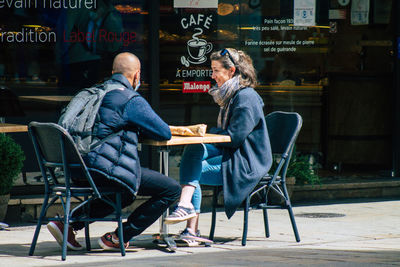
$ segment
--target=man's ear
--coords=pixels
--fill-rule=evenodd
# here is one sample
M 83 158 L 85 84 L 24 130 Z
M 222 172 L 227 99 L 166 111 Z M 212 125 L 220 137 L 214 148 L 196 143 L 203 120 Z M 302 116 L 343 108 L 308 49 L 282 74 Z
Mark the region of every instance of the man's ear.
M 136 72 L 134 78 L 135 76 L 135 80 L 139 81 L 140 79 L 140 70 Z

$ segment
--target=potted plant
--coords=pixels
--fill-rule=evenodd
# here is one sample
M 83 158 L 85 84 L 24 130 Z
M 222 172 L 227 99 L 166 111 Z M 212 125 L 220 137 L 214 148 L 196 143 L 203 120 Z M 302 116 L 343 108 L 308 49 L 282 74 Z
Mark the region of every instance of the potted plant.
M 306 155 L 300 155 L 294 150 L 290 161 L 288 167 L 286 175 L 286 187 L 290 198 L 294 189 L 294 185 L 297 184 L 301 185 L 308 184 L 315 184 L 320 183 L 319 176 L 315 174 L 316 163 L 310 161 L 310 157 Z M 272 190 L 270 196 L 270 201 L 275 203 L 279 203 L 283 201 L 282 197 Z M 280 157 L 274 159 L 271 169 L 271 174 L 277 168 Z
M 298 184 L 302 185 L 307 184 L 315 184 L 320 183 L 320 179 L 318 175 L 315 174 L 316 163 L 310 161 L 310 157 L 306 155 L 299 155 L 294 152 L 296 151 L 294 151 L 290 162 L 288 168 L 286 177 L 288 182 L 288 177 L 295 177 L 295 183 Z
M 22 168 L 25 157 L 23 152 L 21 148 L 12 138 L 5 134 L 0 134 L 0 221 L 2 221 L 6 214 L 8 203 L 10 196 L 10 191 Z

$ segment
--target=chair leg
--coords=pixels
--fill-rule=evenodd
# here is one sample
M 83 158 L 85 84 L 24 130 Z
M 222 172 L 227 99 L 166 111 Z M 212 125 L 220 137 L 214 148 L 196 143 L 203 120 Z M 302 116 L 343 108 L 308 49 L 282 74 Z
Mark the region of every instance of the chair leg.
M 117 193 L 116 196 L 116 210 L 118 221 L 118 236 L 120 243 L 120 247 L 121 255 L 124 256 L 126 255 L 123 234 L 122 216 L 121 213 L 121 193 Z M 128 241 L 129 243 L 129 240 Z
M 86 250 L 89 251 L 91 250 L 90 235 L 89 226 L 89 222 L 87 221 L 86 220 L 84 224 L 85 226 L 85 236 Z M 86 203 L 88 204 L 83 207 L 84 209 L 84 214 L 87 214 L 88 218 L 90 215 L 90 203 Z M 85 196 L 84 199 L 86 201 L 88 200 L 88 196 Z
M 42 222 L 47 210 L 48 200 L 49 200 L 49 196 L 47 193 L 43 202 L 41 212 L 38 221 L 35 231 L 34 235 L 30 249 L 29 254 L 29 256 L 31 256 L 35 253 L 34 252 L 39 234 L 40 232 Z
M 264 226 L 265 230 L 265 234 L 266 238 L 269 238 L 270 236 L 269 226 L 268 217 L 268 213 L 267 209 L 268 203 L 268 192 L 270 192 L 265 187 L 262 191 L 262 202 L 265 203 L 265 207 L 263 209 Z
M 266 238 L 269 238 L 270 236 L 269 226 L 268 217 L 268 213 L 266 208 L 264 208 L 263 211 L 264 222 L 265 234 Z
M 84 225 L 85 231 L 85 237 L 86 249 L 87 251 L 91 251 L 90 235 L 89 226 L 89 222 L 86 222 L 84 223 L 85 227 Z
M 210 230 L 209 239 L 212 240 L 214 239 L 214 235 L 216 222 L 216 209 L 218 198 L 218 194 L 219 192 L 218 187 L 214 187 L 213 192 L 212 210 L 211 228 Z
M 64 214 L 64 231 L 63 235 L 62 252 L 62 261 L 64 261 L 66 260 L 67 248 L 68 230 L 69 226 L 70 212 L 70 208 L 71 196 L 67 194 L 66 199 Z
M 242 237 L 242 246 L 245 246 L 246 244 L 247 239 L 248 223 L 248 215 L 250 203 L 250 199 L 249 196 L 247 196 L 245 201 L 244 216 L 243 232 Z
M 288 192 L 285 183 L 282 184 L 282 189 L 285 197 L 286 199 L 286 207 L 288 211 L 290 218 L 296 241 L 296 242 L 300 242 L 300 239 L 297 227 L 295 220 L 294 215 L 291 204 Z
M 297 227 L 294 216 L 291 205 L 289 205 L 288 208 L 288 210 L 292 226 L 295 236 L 296 242 L 300 242 L 300 239 Z

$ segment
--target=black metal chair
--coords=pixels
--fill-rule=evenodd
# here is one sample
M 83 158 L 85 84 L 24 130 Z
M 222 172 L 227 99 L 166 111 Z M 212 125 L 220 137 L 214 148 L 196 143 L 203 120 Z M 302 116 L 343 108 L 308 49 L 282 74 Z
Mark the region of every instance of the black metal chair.
M 295 142 L 302 126 L 302 118 L 298 113 L 277 111 L 271 113 L 266 116 L 266 120 L 271 144 L 272 154 L 280 156 L 278 165 L 272 176 L 270 175 L 263 177 L 255 188 L 248 196 L 245 200 L 244 213 L 244 221 L 242 239 L 242 246 L 246 245 L 248 225 L 248 213 L 250 208 L 250 204 L 253 197 L 257 195 L 257 200 L 255 207 L 263 209 L 265 231 L 266 237 L 270 236 L 268 221 L 267 209 L 287 209 L 289 214 L 296 241 L 300 243 L 300 238 L 298 232 L 290 200 L 286 186 L 286 174 Z M 214 237 L 216 218 L 216 210 L 218 195 L 221 191 L 221 187 L 213 187 L 212 221 L 209 238 L 213 241 Z M 271 190 L 277 193 L 283 200 L 280 204 L 269 204 L 269 200 L 268 196 Z
M 122 221 L 121 208 L 121 190 L 117 188 L 96 186 L 81 156 L 76 147 L 72 138 L 66 130 L 57 124 L 51 123 L 30 122 L 29 127 L 29 131 L 33 144 L 45 185 L 44 201 L 38 221 L 29 253 L 31 257 L 34 252 L 41 227 L 43 221 L 64 221 L 64 228 L 62 250 L 62 260 L 66 259 L 68 229 L 70 223 L 77 221 L 85 222 L 85 235 L 86 249 L 90 252 L 89 222 L 98 221 L 117 221 L 119 230 L 117 234 L 122 245 L 123 243 Z M 100 199 L 114 208 L 114 214 L 105 218 L 89 218 L 90 204 L 94 199 Z M 62 201 L 61 202 L 64 213 L 64 217 L 47 218 L 46 214 L 49 207 L 54 204 L 58 200 Z M 85 208 L 84 216 L 79 216 L 79 218 L 74 218 L 74 212 L 81 207 Z M 79 199 L 80 203 L 75 208 L 71 209 L 71 198 Z M 88 186 L 75 185 L 73 181 L 85 179 Z M 63 177 L 56 177 L 55 172 L 56 167 L 63 170 Z M 125 256 L 125 247 L 121 245 L 121 255 Z M 76 173 L 80 173 L 79 177 L 71 177 Z M 115 201 L 111 200 L 115 195 Z

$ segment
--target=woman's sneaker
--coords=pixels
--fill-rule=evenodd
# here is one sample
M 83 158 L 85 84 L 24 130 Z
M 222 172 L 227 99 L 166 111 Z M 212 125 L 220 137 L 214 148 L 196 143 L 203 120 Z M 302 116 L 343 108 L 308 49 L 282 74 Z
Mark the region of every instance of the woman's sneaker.
M 177 206 L 177 208 L 168 216 L 164 219 L 165 224 L 173 224 L 185 221 L 192 218 L 196 217 L 197 214 L 193 208 L 188 208 L 181 206 Z
M 47 224 L 47 227 L 49 231 L 57 241 L 62 248 L 63 239 L 64 227 L 64 223 L 61 221 L 52 221 Z M 83 249 L 82 245 L 76 240 L 76 237 L 74 232 L 71 226 L 69 226 L 68 230 L 67 247 L 68 249 L 77 251 Z
M 111 232 L 109 233 L 107 233 L 101 237 L 98 241 L 99 245 L 105 250 L 118 251 L 120 250 L 120 244 L 119 240 L 115 239 L 112 234 Z M 129 242 L 125 242 L 127 243 L 124 243 L 125 248 L 128 248 L 129 246 Z
M 186 228 L 182 231 L 181 231 L 175 240 L 177 246 L 182 246 L 189 247 L 196 246 L 200 245 L 201 241 L 199 241 L 200 233 L 198 230 L 195 235 L 190 232 L 189 232 L 188 228 Z
M 182 231 L 181 231 L 179 235 L 181 239 L 182 238 L 188 237 L 190 238 L 201 237 L 200 232 L 198 229 L 195 235 L 191 233 L 190 232 L 188 229 L 189 228 L 186 228 Z

